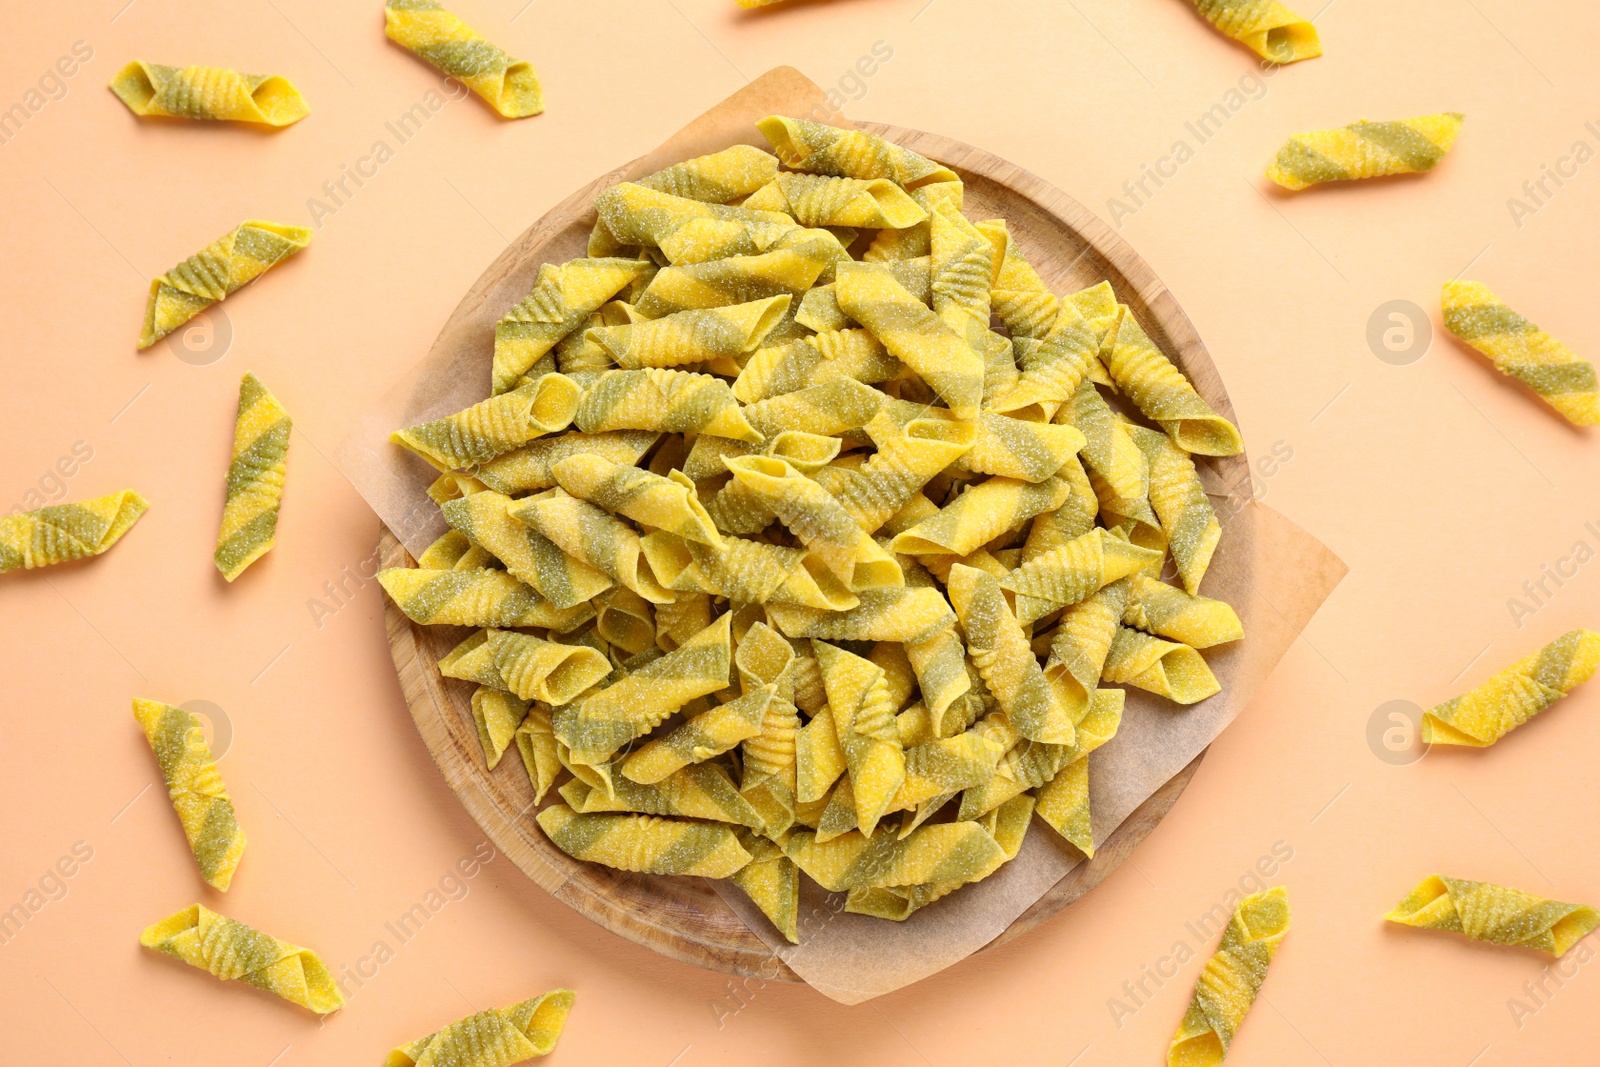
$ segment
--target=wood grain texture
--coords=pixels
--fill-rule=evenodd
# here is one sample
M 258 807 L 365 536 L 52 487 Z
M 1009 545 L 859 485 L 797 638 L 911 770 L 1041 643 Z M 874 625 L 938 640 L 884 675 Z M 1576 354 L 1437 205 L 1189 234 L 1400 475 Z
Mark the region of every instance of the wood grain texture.
M 701 967 L 766 979 L 799 980 L 702 880 L 631 874 L 575 861 L 551 845 L 532 821 L 532 787 L 513 752 L 491 773 L 485 767 L 470 709 L 472 684 L 440 677 L 436 661 L 471 631 L 464 628 L 416 626 L 388 602 L 385 619 L 393 658 L 413 720 L 447 783 L 495 846 L 546 891 L 592 921 L 667 956 Z M 937 135 L 872 123 L 857 124 L 958 170 L 966 183 L 966 214 L 975 219 L 1004 217 L 1023 252 L 1053 289 L 1064 293 L 1108 279 L 1150 335 L 1190 377 L 1199 393 L 1222 415 L 1237 421 L 1220 377 L 1188 318 L 1149 266 L 1091 212 L 1035 175 L 979 149 Z M 493 327 L 513 278 L 526 278 L 530 285 L 539 265 L 581 256 L 594 218 L 592 199 L 627 171 L 622 168 L 589 184 L 538 221 L 492 264 L 455 311 L 436 344 L 476 345 L 487 368 Z M 1088 861 L 1076 867 L 990 944 L 1005 942 L 1046 921 L 1099 884 L 1145 839 L 1181 794 L 1204 756 L 1199 755 L 1125 820 Z M 1243 455 L 1201 462 L 1203 470 L 1226 487 L 1248 484 L 1248 459 Z M 406 551 L 386 529 L 379 547 L 384 568 L 414 564 Z

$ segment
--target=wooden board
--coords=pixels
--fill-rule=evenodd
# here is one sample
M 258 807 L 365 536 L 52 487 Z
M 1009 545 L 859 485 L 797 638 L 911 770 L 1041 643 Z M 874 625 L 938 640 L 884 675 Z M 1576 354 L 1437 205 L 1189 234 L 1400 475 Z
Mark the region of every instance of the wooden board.
M 638 875 L 576 862 L 551 845 L 532 821 L 532 788 L 514 750 L 491 773 L 485 767 L 470 709 L 471 684 L 439 676 L 436 660 L 471 632 L 465 628 L 416 626 L 388 602 L 385 620 L 393 657 L 413 720 L 447 783 L 495 846 L 546 891 L 589 919 L 644 946 L 686 963 L 736 974 L 799 981 L 703 880 Z M 1108 280 L 1147 331 L 1189 376 L 1200 393 L 1222 414 L 1237 421 L 1222 382 L 1188 318 L 1155 274 L 1114 232 L 1080 204 L 1028 172 L 982 150 L 933 134 L 869 123 L 859 125 L 956 169 L 966 182 L 966 214 L 975 219 L 1002 217 L 1039 274 L 1060 293 Z M 990 944 L 1005 942 L 1051 918 L 1104 880 L 1144 840 L 1171 807 L 1198 768 L 1203 752 L 1137 809 L 1098 849 L 1095 858 L 1076 867 Z M 617 180 L 616 172 L 596 180 L 551 211 L 512 245 L 484 274 L 440 336 L 457 336 L 476 299 L 508 274 L 531 263 L 559 262 L 580 254 L 594 220 L 592 197 Z M 1248 481 L 1248 461 L 1244 455 L 1205 462 L 1225 486 Z M 413 564 L 406 550 L 385 529 L 379 549 L 384 568 Z

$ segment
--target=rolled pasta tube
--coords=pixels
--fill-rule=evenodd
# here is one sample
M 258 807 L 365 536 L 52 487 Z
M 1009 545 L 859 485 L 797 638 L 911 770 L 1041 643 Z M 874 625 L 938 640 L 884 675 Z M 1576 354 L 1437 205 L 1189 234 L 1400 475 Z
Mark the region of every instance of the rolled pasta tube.
M 528 701 L 501 690 L 480 686 L 471 697 L 471 709 L 487 768 L 492 771 L 515 737 L 516 732 L 526 718 L 530 706 Z
M 509 693 L 509 686 L 496 668 L 487 630 L 479 630 L 468 636 L 439 660 L 438 666 L 442 676 L 472 682 L 479 686 Z
M 722 308 L 679 312 L 660 319 L 590 330 L 587 336 L 602 346 L 623 369 L 672 367 L 753 353 L 789 309 L 790 296 L 782 294 L 759 301 Z
M 831 709 L 826 704 L 808 722 L 798 729 L 796 740 L 797 784 L 797 803 L 801 805 L 811 804 L 824 800 L 835 783 L 847 770 L 847 762 Z
M 986 401 L 986 407 L 993 412 L 1049 419 L 1069 400 L 1099 362 L 1099 352 L 1106 328 L 1090 321 L 1071 302 L 1062 302 L 1049 332 L 1037 344 L 1026 349 L 1028 355 L 1013 386 Z M 1101 283 L 1108 295 L 1110 285 Z
M 1502 671 L 1469 692 L 1431 709 L 1423 716 L 1422 737 L 1425 742 L 1480 747 L 1489 746 L 1568 694 L 1571 690 L 1593 676 L 1600 664 L 1600 632 L 1576 629 Z
M 1135 686 L 1184 705 L 1197 703 L 1221 691 L 1220 685 L 1200 654 L 1188 646 L 1159 639 L 1121 626 L 1114 639 L 1101 676 L 1104 681 Z
M 1051 639 L 1050 654 L 1044 669 L 1048 681 L 1070 693 L 1074 698 L 1087 700 L 1096 690 L 1130 596 L 1128 580 L 1110 583 L 1081 601 L 1072 605 L 1063 613 Z
M 1124 310 L 1107 366 L 1119 389 L 1151 420 L 1159 423 L 1180 449 L 1189 453 L 1216 456 L 1231 456 L 1243 452 L 1243 443 L 1236 426 L 1212 409 L 1183 374 L 1151 340 L 1129 310 Z
M 197 315 L 237 291 L 310 243 L 312 230 L 263 220 L 248 220 L 151 282 L 139 348 L 149 347 Z
M 657 638 L 654 617 L 650 603 L 638 594 L 624 587 L 618 587 L 601 594 L 595 604 L 595 631 L 608 644 L 630 655 L 636 655 L 655 647 Z
M 562 770 L 551 721 L 551 710 L 548 706 L 533 705 L 513 736 L 533 788 L 535 804 L 540 804 Z
M 577 431 L 535 440 L 513 451 L 501 454 L 475 469 L 476 475 L 487 487 L 503 494 L 512 495 L 547 489 L 557 486 L 553 466 L 570 455 L 594 454 L 621 465 L 634 467 L 662 435 L 657 431 L 624 430 L 592 434 Z
M 225 499 L 214 557 L 215 564 L 229 583 L 273 547 L 285 479 L 285 463 L 292 423 L 283 406 L 252 374 L 247 373 L 241 382 L 232 453 L 226 481 Z
M 599 455 L 577 454 L 555 463 L 553 472 L 561 488 L 570 494 L 654 529 L 713 546 L 720 545 L 722 539 L 696 496 L 693 483 L 676 470 L 664 477 L 639 468 L 618 463 Z
M 1129 431 L 1147 458 L 1150 470 L 1149 502 L 1167 538 L 1167 546 L 1186 590 L 1192 595 L 1196 595 L 1221 538 L 1222 530 L 1193 461 L 1164 434 L 1134 425 Z
M 936 632 L 925 640 L 905 643 L 905 651 L 916 674 L 920 693 L 930 714 L 935 735 L 939 737 L 951 736 L 960 731 L 951 729 L 946 711 L 971 689 L 965 662 L 965 650 L 958 635 L 947 629 Z
M 573 419 L 580 429 L 589 433 L 616 430 L 651 430 L 664 432 L 711 434 L 760 444 L 762 436 L 751 428 L 726 382 L 709 375 L 664 369 L 606 371 L 585 394 Z
M 595 788 L 576 778 L 562 786 L 559 792 L 573 810 L 583 814 L 621 811 L 679 818 L 694 818 L 758 829 L 763 825 L 759 813 L 739 793 L 727 771 L 717 763 L 702 762 L 684 766 L 652 784 L 637 783 L 617 772 L 617 764 L 607 765 L 609 788 Z
M 991 477 L 969 489 L 934 515 L 895 537 L 891 543 L 892 551 L 913 555 L 942 555 L 965 556 L 1012 528 L 1039 514 L 1057 509 L 1066 501 L 1071 489 L 1065 481 L 1054 477 L 1038 484 L 1000 477 Z
M 946 421 L 942 419 L 914 419 L 892 434 L 882 425 L 868 424 L 878 449 L 857 471 L 834 467 L 818 473 L 817 481 L 828 490 L 867 533 L 876 532 L 916 496 L 923 486 L 972 448 L 980 432 L 972 423 Z
M 1001 758 L 1014 741 L 1015 734 L 1003 720 L 982 720 L 971 729 L 943 739 L 935 739 L 907 748 L 905 756 L 906 781 L 893 806 L 897 809 L 915 808 L 930 800 L 981 785 L 995 775 Z
M 773 841 L 755 834 L 741 835 L 740 842 L 753 857 L 749 863 L 731 876 L 731 880 L 757 905 L 788 942 L 798 945 L 798 918 L 799 896 L 798 868 Z
M 386 36 L 445 74 L 462 82 L 504 118 L 513 119 L 538 115 L 544 111 L 542 88 L 530 63 L 514 59 L 472 30 L 436 0 L 385 0 Z
M 508 1007 L 483 1011 L 459 1020 L 428 1036 L 391 1050 L 385 1061 L 385 1067 L 508 1067 L 532 1058 L 548 1055 L 555 1047 L 574 1003 L 575 993 L 569 989 L 556 989 Z
M 648 874 L 685 875 L 716 878 L 729 877 L 751 860 L 731 827 L 710 823 L 682 821 L 647 815 L 623 814 L 579 814 L 564 804 L 555 804 L 539 812 L 535 819 L 554 845 L 573 858 L 618 869 Z
M 795 321 L 820 333 L 843 330 L 853 326 L 854 320 L 839 306 L 836 282 L 815 286 L 802 297 Z M 897 282 L 919 301 L 931 306 L 933 298 L 932 287 L 932 260 L 924 248 L 924 254 L 910 258 L 884 261 L 874 260 L 869 256 L 866 260 L 887 269 Z M 886 231 L 880 233 L 904 233 L 909 231 Z
M 816 833 L 796 830 L 782 846 L 803 872 L 829 892 L 940 882 L 968 883 L 986 876 L 1005 862 L 1005 852 L 982 825 L 972 821 L 924 825 L 903 839 L 890 834 L 865 835 L 855 830 L 826 842 L 818 842 Z
M 1069 425 L 1024 421 L 1017 418 L 985 412 L 976 421 L 978 431 L 972 447 L 955 460 L 955 469 L 1040 483 L 1056 474 L 1084 447 L 1086 440 L 1083 434 Z
M 612 672 L 611 664 L 604 655 L 594 649 L 581 645 L 560 644 L 529 635 L 510 631 L 490 630 L 488 645 L 495 667 L 511 692 L 523 700 L 536 700 L 556 706 L 565 704 L 603 680 Z
M 778 605 L 782 604 L 828 612 L 849 610 L 861 602 L 817 557 L 807 551 L 729 536 L 723 538 L 722 548 L 715 549 L 659 532 L 644 536 L 641 547 L 659 579 L 674 590 L 715 594 L 742 603 Z
M 836 239 L 825 231 L 797 230 L 769 251 L 754 255 L 736 255 L 703 263 L 668 266 L 657 272 L 635 302 L 640 313 L 651 319 L 682 310 L 722 307 L 785 294 L 796 300 L 829 270 L 843 250 Z
M 285 77 L 242 74 L 229 69 L 199 66 L 174 67 L 134 60 L 121 69 L 111 80 L 110 89 L 135 115 L 218 121 L 248 122 L 276 127 L 289 126 L 310 114 L 309 107 L 297 88 Z
M 744 203 L 744 208 L 785 212 L 805 227 L 905 228 L 926 220 L 929 216 L 900 186 L 887 179 L 860 179 L 793 173 L 781 173 Z
M 1200 1067 L 1222 1063 L 1239 1027 L 1263 985 L 1269 965 L 1290 924 L 1290 909 L 1286 891 L 1279 886 L 1246 897 L 1239 903 L 1224 933 L 1216 953 L 1206 962 L 1190 1004 L 1168 1049 L 1168 1067 Z
M 1140 573 L 1130 576 L 1129 594 L 1122 619 L 1125 624 L 1200 649 L 1241 639 L 1243 635 L 1242 623 L 1233 608 L 1223 601 L 1192 595 Z
M 556 737 L 572 751 L 574 760 L 591 765 L 605 761 L 619 748 L 638 737 L 643 736 L 690 701 L 727 687 L 731 662 L 730 615 L 724 614 L 676 649 L 577 703 L 557 708 L 553 720 Z
M 1128 424 L 1118 418 L 1092 383 L 1086 381 L 1081 383 L 1067 403 L 1058 412 L 1054 420 L 1074 427 L 1084 435 L 1086 442 L 1079 454 L 1084 467 L 1108 486 L 1114 499 L 1141 500 L 1148 496 L 1148 464 L 1128 430 Z
M 771 436 L 789 430 L 834 436 L 868 425 L 885 404 L 883 394 L 867 385 L 852 379 L 841 378 L 822 382 L 785 394 L 756 402 L 743 409 L 747 421 L 760 435 Z
M 758 349 L 745 364 L 733 386 L 734 395 L 743 403 L 752 405 L 760 401 L 835 380 L 851 380 L 864 384 L 875 384 L 887 381 L 899 373 L 900 365 L 867 330 L 840 327 L 831 331 L 783 344 Z
M 959 564 L 951 569 L 948 588 L 951 603 L 959 617 L 972 663 L 1020 735 L 1028 739 L 1059 745 L 1073 744 L 1076 723 L 1087 709 L 1088 702 L 1068 703 L 1068 694 L 1049 685 L 994 576 Z
M 1459 113 L 1443 113 L 1396 121 L 1359 121 L 1345 127 L 1291 135 L 1266 173 L 1268 178 L 1286 189 L 1299 190 L 1320 183 L 1429 172 L 1443 159 L 1459 134 L 1465 117 Z
M 609 301 L 653 266 L 646 261 L 611 257 L 576 259 L 560 265 L 545 264 L 539 268 L 537 280 L 531 291 L 496 323 L 492 379 L 494 394 L 510 391 L 535 364 Z
M 1120 726 L 1126 695 L 1119 689 L 1096 690 L 1091 696 L 1087 711 L 1079 721 L 1074 744 L 1062 745 L 1021 740 L 1014 744 L 1002 757 L 996 773 L 987 783 L 963 791 L 957 818 L 975 820 L 1029 789 L 1038 789 L 1051 781 L 1073 762 L 1084 757 L 1112 739 Z
M 546 434 L 566 429 L 571 423 L 584 392 L 574 381 L 559 374 L 547 374 L 528 384 L 480 402 L 454 414 L 393 433 L 392 439 L 443 469 L 452 470 L 485 464 Z
M 1559 957 L 1600 925 L 1600 914 L 1592 907 L 1547 899 L 1502 885 L 1434 875 L 1426 878 L 1384 917 L 1387 921 L 1415 927 L 1458 933 L 1482 942 L 1528 948 Z
M 668 167 L 638 180 L 637 184 L 677 196 L 709 203 L 722 204 L 748 196 L 775 178 L 779 169 L 775 155 L 750 145 L 738 144 L 721 151 L 693 158 Z
M 154 701 L 134 699 L 133 713 L 157 758 L 172 803 L 185 832 L 203 880 L 223 892 L 228 889 L 247 842 L 237 822 L 234 808 L 198 722 L 189 711 Z
M 925 381 L 945 402 L 958 417 L 971 418 L 979 412 L 983 398 L 984 364 L 982 355 L 895 280 L 886 268 L 870 264 L 855 263 L 839 265 L 837 295 L 841 309 L 872 332 L 885 346 L 887 350 Z
M 505 571 L 486 568 L 435 570 L 419 568 L 388 568 L 377 573 L 378 581 L 395 605 L 409 619 L 423 625 L 448 625 L 482 627 L 543 627 L 566 633 L 594 616 L 594 609 L 585 603 L 561 610 L 539 596 L 534 589 Z
M 756 125 L 767 139 L 782 165 L 809 173 L 869 180 L 886 178 L 907 189 L 913 189 L 931 182 L 956 182 L 960 176 L 944 166 L 865 131 L 842 129 L 820 123 L 780 116 L 770 116 L 759 121 Z
M 590 600 L 612 586 L 612 580 L 601 571 L 567 555 L 550 540 L 511 517 L 510 511 L 516 504 L 510 498 L 491 491 L 483 491 L 441 505 L 441 511 L 449 525 L 500 560 L 513 576 L 526 583 L 557 608 L 568 609 Z
M 859 592 L 860 603 L 856 607 L 840 611 L 771 603 L 768 608 L 773 624 L 788 636 L 846 641 L 859 640 L 917 643 L 949 630 L 957 618 L 937 587 L 902 587 L 867 589 Z
M 776 696 L 776 686 L 765 686 L 701 713 L 662 737 L 649 741 L 627 757 L 622 766 L 622 773 L 631 780 L 643 784 L 654 784 L 689 765 L 702 762 L 731 749 L 740 743 L 760 734 L 767 709 Z
M 31 569 L 100 555 L 116 543 L 148 509 L 148 504 L 136 491 L 126 490 L 78 503 L 52 505 L 22 513 L 0 516 L 0 574 L 20 569 Z
M 749 236 L 750 244 L 742 249 L 734 248 L 726 254 L 751 254 L 767 249 L 786 233 L 796 228 L 796 222 L 779 210 L 753 210 L 746 207 L 726 206 L 681 196 L 640 183 L 623 182 L 608 189 L 595 198 L 594 205 L 599 221 L 621 246 L 653 246 L 667 253 L 669 262 L 679 261 L 667 248 L 674 235 L 702 223 L 729 224 Z
M 1296 14 L 1277 0 L 1195 0 L 1200 13 L 1224 35 L 1242 43 L 1263 59 L 1276 64 L 1286 64 L 1321 56 L 1322 49 L 1318 33 L 1312 23 Z
M 674 651 L 705 628 L 711 622 L 711 597 L 702 591 L 680 591 L 676 599 L 670 604 L 657 605 L 654 611 L 656 622 L 656 646 L 661 653 Z
M 1500 301 L 1487 287 L 1477 282 L 1452 281 L 1445 284 L 1442 294 L 1444 326 L 1462 341 L 1490 358 L 1498 371 L 1525 384 L 1570 421 L 1579 426 L 1600 426 L 1600 387 L 1593 364 L 1581 358 Z
M 1095 852 L 1089 796 L 1089 761 L 1087 757 L 1080 757 L 1067 765 L 1048 782 L 1039 787 L 1035 811 L 1043 821 L 1082 852 L 1086 858 L 1092 858 Z
M 570 557 L 599 570 L 653 604 L 670 602 L 675 596 L 656 579 L 642 553 L 639 535 L 628 525 L 600 507 L 568 494 L 558 487 L 517 503 L 508 513 L 515 519 L 542 534 Z
M 812 643 L 819 662 L 838 739 L 846 761 L 855 825 L 869 837 L 905 781 L 905 759 L 894 717 L 895 710 L 883 669 L 866 659 L 819 640 Z
M 324 962 L 313 951 L 285 942 L 195 903 L 146 928 L 139 937 L 141 945 L 173 957 L 224 980 L 239 980 L 322 1015 L 339 1010 L 345 1001 Z

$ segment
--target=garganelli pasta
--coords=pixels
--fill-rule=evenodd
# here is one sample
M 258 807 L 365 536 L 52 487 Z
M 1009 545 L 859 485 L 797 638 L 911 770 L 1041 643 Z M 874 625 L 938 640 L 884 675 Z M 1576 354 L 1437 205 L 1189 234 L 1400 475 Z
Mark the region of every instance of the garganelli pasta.
M 297 88 L 285 77 L 241 74 L 229 69 L 198 66 L 174 67 L 134 60 L 121 69 L 109 84 L 112 91 L 135 115 L 255 123 L 278 127 L 290 125 L 307 116 L 311 110 Z
M 1600 426 L 1600 386 L 1593 364 L 1581 358 L 1500 301 L 1484 284 L 1465 281 L 1446 282 L 1443 291 L 1443 319 L 1447 330 L 1491 359 L 1498 371 L 1522 382 L 1574 424 L 1585 426 Z
M 250 219 L 151 282 L 145 319 L 137 347 L 146 349 L 211 306 L 257 278 L 310 243 L 312 235 L 311 229 Z
M 647 874 L 731 877 L 786 940 L 799 941 L 801 876 L 846 896 L 848 911 L 901 922 L 1016 858 L 1036 815 L 1053 847 L 1093 856 L 1095 751 L 1115 740 L 1131 690 L 1178 713 L 1221 689 L 1200 651 L 1243 638 L 1234 609 L 1203 593 L 1223 531 L 1201 481 L 1208 458 L 1243 451 L 1237 428 L 1205 400 L 1107 282 L 1059 295 L 1044 282 L 1002 220 L 966 218 L 957 172 L 873 135 L 775 115 L 759 123 L 774 152 L 736 145 L 602 191 L 585 258 L 542 266 L 529 294 L 497 323 L 486 400 L 398 432 L 393 439 L 439 471 L 430 493 L 451 529 L 412 566 L 379 575 L 396 608 L 417 623 L 474 627 L 439 663 L 441 674 L 471 687 L 473 726 L 490 767 L 516 745 L 546 837 L 572 858 Z M 1181 585 L 1162 579 L 1169 559 Z
M 126 490 L 79 503 L 55 505 L 0 517 L 0 573 L 21 569 L 31 569 L 99 555 L 108 550 L 135 524 L 148 508 L 148 504 L 136 491 Z
M 292 422 L 279 401 L 249 372 L 241 382 L 232 454 L 226 481 L 226 493 L 214 562 L 229 583 L 273 547 L 286 473 L 286 458 Z
M 1482 748 L 1493 744 L 1590 678 L 1600 666 L 1600 632 L 1575 629 L 1532 655 L 1509 666 L 1469 692 L 1437 706 L 1424 714 L 1422 725 L 1422 741 Z
M 385 32 L 389 38 L 452 78 L 461 81 L 503 117 L 513 119 L 541 114 L 544 108 L 542 89 L 531 64 L 514 59 L 468 27 L 436 0 L 385 0 Z
M 1600 925 L 1600 914 L 1592 907 L 1555 901 L 1501 885 L 1442 876 L 1428 876 L 1385 917 L 1388 921 L 1416 927 L 1460 933 L 1474 940 L 1529 948 L 1558 957 Z
M 1318 183 L 1430 172 L 1451 148 L 1464 122 L 1464 115 L 1451 112 L 1393 121 L 1359 121 L 1349 126 L 1294 135 L 1284 144 L 1266 176 L 1284 188 L 1296 191 Z
M 144 929 L 139 943 L 210 973 L 222 980 L 240 980 L 324 1016 L 343 1008 L 344 998 L 324 962 L 313 951 L 275 938 L 196 903 Z
M 203 879 L 218 890 L 227 891 L 245 847 L 245 837 L 236 820 L 233 804 L 213 760 L 200 725 L 189 711 L 154 701 L 134 699 L 133 711 L 157 758 L 170 798 L 188 839 Z
M 1195 0 L 1201 14 L 1223 34 L 1244 44 L 1262 58 L 1274 63 L 1285 64 L 1320 56 L 1322 52 L 1319 36 L 1313 24 L 1275 0 Z
M 1271 962 L 1290 924 L 1290 909 L 1286 891 L 1280 886 L 1243 898 L 1225 930 L 1217 952 L 1207 961 L 1188 1009 L 1168 1050 L 1168 1067 L 1209 1067 L 1223 1062 L 1238 1029 L 1260 990 Z
M 556 989 L 504 1008 L 485 1010 L 454 1022 L 434 1033 L 392 1050 L 385 1059 L 385 1067 L 505 1067 L 550 1054 L 558 1041 L 575 1001 L 575 992 L 569 989 Z

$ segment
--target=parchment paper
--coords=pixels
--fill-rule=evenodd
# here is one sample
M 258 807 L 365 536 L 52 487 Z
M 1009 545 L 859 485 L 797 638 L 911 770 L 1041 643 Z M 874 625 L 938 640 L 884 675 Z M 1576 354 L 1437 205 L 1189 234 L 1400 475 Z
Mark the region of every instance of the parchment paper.
M 488 395 L 494 323 L 531 289 L 540 264 L 583 256 L 594 215 L 590 207 L 594 194 L 611 185 L 738 142 L 766 146 L 753 123 L 765 115 L 779 113 L 844 124 L 827 103 L 822 90 L 791 68 L 779 68 L 754 81 L 648 155 L 599 179 L 564 202 L 510 245 L 467 296 L 431 350 L 361 417 L 337 454 L 338 465 L 411 553 L 418 556 L 445 528 L 437 507 L 424 495 L 436 472 L 387 440 L 389 432 L 468 407 Z M 1249 500 L 1249 478 L 1236 487 L 1222 486 L 1202 467 L 1225 532 L 1206 579 L 1205 593 L 1233 603 L 1245 626 L 1246 639 L 1205 654 L 1224 692 L 1187 710 L 1130 687 L 1122 724 L 1115 739 L 1090 756 L 1090 787 L 1095 839 L 1103 842 L 1138 807 L 1204 750 L 1244 707 L 1347 570 L 1342 562 L 1311 536 L 1274 511 Z M 749 900 L 729 883 L 714 883 L 721 896 L 794 972 L 831 999 L 854 1004 L 902 987 L 951 966 L 994 939 L 1081 861 L 1078 853 L 1055 835 L 1036 825 L 1017 858 L 992 876 L 895 923 L 841 912 L 842 894 L 828 895 L 808 882 L 802 901 L 801 945 L 788 946 Z

